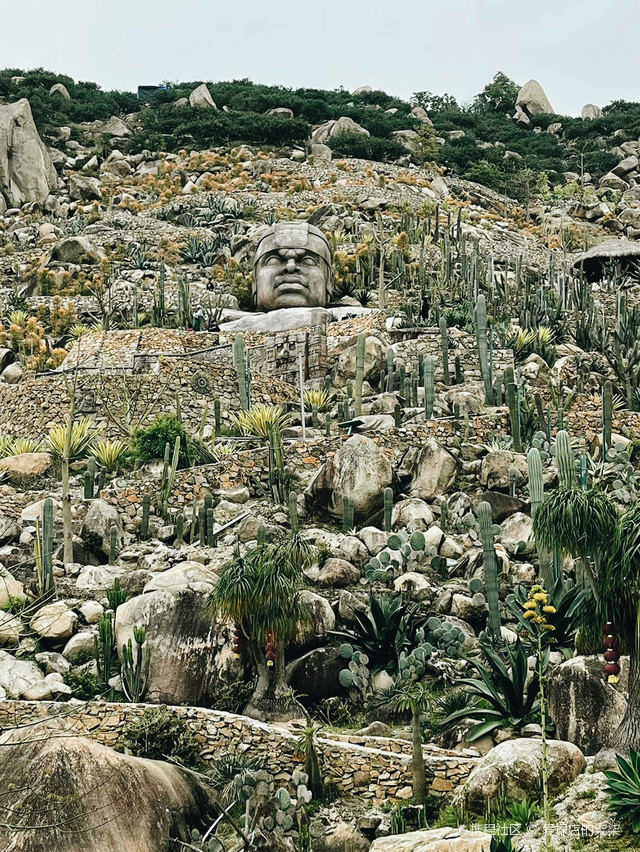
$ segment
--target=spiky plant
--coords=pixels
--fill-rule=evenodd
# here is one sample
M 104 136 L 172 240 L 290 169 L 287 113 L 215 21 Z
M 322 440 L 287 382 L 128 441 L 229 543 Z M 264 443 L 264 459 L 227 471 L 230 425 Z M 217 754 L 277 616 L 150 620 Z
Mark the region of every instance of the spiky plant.
M 279 405 L 256 405 L 250 409 L 241 412 L 233 417 L 233 424 L 245 435 L 252 435 L 268 441 L 270 430 L 275 426 L 281 430 L 290 425 L 290 417 Z
M 89 454 L 96 438 L 95 424 L 93 420 L 85 417 L 73 422 L 71 432 L 71 438 L 69 454 L 69 461 L 80 459 Z M 53 427 L 44 441 L 48 450 L 55 458 L 62 458 L 65 450 L 65 443 L 67 432 L 67 424 Z
M 13 454 L 12 448 L 14 443 L 15 443 L 15 439 L 10 436 L 0 433 L 0 458 L 2 458 Z
M 607 782 L 607 791 L 610 796 L 609 809 L 630 822 L 634 833 L 640 832 L 640 752 L 631 750 L 629 760 L 619 755 L 615 755 L 618 766 L 616 770 L 605 771 Z
M 116 471 L 128 449 L 127 443 L 118 439 L 112 440 L 98 439 L 90 449 L 89 455 L 95 458 L 98 464 L 107 471 Z
M 19 455 L 27 453 L 34 453 L 42 451 L 43 447 L 42 438 L 27 438 L 21 437 L 12 441 L 8 448 L 10 451 L 4 455 Z
M 331 409 L 335 396 L 325 389 L 309 389 L 304 391 L 304 401 L 306 409 L 311 410 L 312 406 L 316 404 L 318 412 L 325 413 Z

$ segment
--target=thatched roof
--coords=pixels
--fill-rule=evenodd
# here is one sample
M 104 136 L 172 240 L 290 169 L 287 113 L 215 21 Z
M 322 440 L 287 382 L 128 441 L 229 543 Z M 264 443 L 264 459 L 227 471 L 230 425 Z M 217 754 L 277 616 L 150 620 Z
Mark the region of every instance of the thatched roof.
M 582 267 L 589 280 L 598 280 L 601 276 L 602 264 L 607 261 L 618 259 L 624 263 L 640 257 L 640 242 L 633 241 L 626 239 L 609 239 L 593 247 L 579 256 L 573 263 L 573 268 L 577 270 Z

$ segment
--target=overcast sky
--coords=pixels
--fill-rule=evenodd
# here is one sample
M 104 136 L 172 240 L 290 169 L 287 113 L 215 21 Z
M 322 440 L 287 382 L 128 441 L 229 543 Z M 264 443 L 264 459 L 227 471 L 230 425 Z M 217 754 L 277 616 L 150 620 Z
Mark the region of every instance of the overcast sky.
M 169 81 L 250 79 L 255 82 L 293 87 L 352 88 L 366 84 L 404 98 L 419 90 L 454 94 L 460 102 L 467 102 L 501 69 L 520 84 L 533 77 L 540 81 L 557 113 L 577 115 L 585 102 L 604 105 L 614 99 L 640 101 L 638 0 L 507 0 L 321 0 L 312 3 L 301 0 L 242 0 L 86 0 L 0 0 L 0 67 L 45 68 L 106 87 L 135 91 L 137 86 Z

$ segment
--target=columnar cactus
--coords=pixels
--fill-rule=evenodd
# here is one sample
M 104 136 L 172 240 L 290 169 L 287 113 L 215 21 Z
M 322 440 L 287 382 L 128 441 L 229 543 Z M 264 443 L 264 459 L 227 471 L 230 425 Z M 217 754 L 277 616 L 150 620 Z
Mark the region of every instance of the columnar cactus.
M 439 322 L 441 341 L 443 368 L 444 384 L 448 386 L 450 384 L 449 361 L 449 344 L 447 332 L 447 325 L 446 320 L 442 315 Z
M 92 457 L 88 460 L 87 469 L 84 475 L 84 499 L 93 499 L 95 495 L 95 485 L 96 463 L 96 459 Z
M 293 534 L 297 534 L 299 529 L 299 525 L 297 505 L 297 493 L 292 490 L 289 494 L 288 500 L 291 529 Z
M 149 524 L 151 505 L 151 495 L 146 493 L 143 497 L 142 512 L 141 537 L 142 541 L 148 539 L 149 535 Z
M 489 633 L 499 640 L 500 636 L 500 614 L 498 580 L 497 561 L 494 543 L 494 530 L 491 512 L 491 507 L 488 502 L 484 501 L 478 505 L 478 520 L 483 549 L 485 588 L 486 597 L 489 608 L 488 627 Z
M 354 500 L 346 495 L 343 499 L 343 532 L 348 532 L 354 528 Z
M 607 380 L 604 384 L 602 399 L 603 417 L 603 458 L 612 445 L 612 426 L 613 394 L 611 382 Z
M 487 341 L 487 317 L 486 300 L 483 294 L 480 294 L 476 302 L 476 330 L 480 369 L 485 389 L 485 401 L 487 405 L 493 405 L 493 391 Z
M 365 348 L 366 338 L 364 333 L 360 333 L 357 338 L 356 351 L 356 377 L 355 400 L 355 417 L 362 415 L 362 387 L 364 378 L 365 356 Z
M 42 534 L 41 557 L 41 568 L 42 574 L 41 589 L 44 594 L 51 592 L 55 589 L 55 582 L 53 572 L 53 556 L 54 506 L 51 498 L 46 498 L 44 502 L 42 514 Z
M 433 417 L 434 395 L 434 360 L 432 356 L 427 356 L 424 365 L 424 395 L 425 417 L 428 421 Z
M 117 528 L 115 525 L 110 528 L 109 555 L 109 564 L 112 565 L 116 563 L 117 557 Z
M 386 361 L 387 378 L 386 379 L 386 391 L 391 394 L 394 390 L 394 353 L 392 348 L 388 348 L 387 352 Z
M 528 483 L 531 507 L 531 516 L 534 517 L 544 498 L 542 458 L 538 447 L 532 447 L 529 451 L 527 456 L 528 470 Z M 547 590 L 552 589 L 554 582 L 554 574 L 552 555 L 537 546 L 540 569 L 540 575 Z
M 215 435 L 216 437 L 220 435 L 222 430 L 221 421 L 221 403 L 219 398 L 214 399 L 214 413 Z
M 517 389 L 512 368 L 508 368 L 505 372 L 505 378 L 507 394 L 507 400 L 514 450 L 518 453 L 522 451 L 522 447 L 520 433 L 520 424 L 518 408 Z
M 383 530 L 386 532 L 390 532 L 392 523 L 393 499 L 393 488 L 387 487 L 384 491 L 384 511 Z
M 556 436 L 555 449 L 556 461 L 558 469 L 559 487 L 565 490 L 569 490 L 575 487 L 575 469 L 573 452 L 571 448 L 569 435 L 566 430 L 559 430 Z
M 178 513 L 175 520 L 176 538 L 176 545 L 179 547 L 184 545 L 184 532 L 185 518 L 183 513 Z

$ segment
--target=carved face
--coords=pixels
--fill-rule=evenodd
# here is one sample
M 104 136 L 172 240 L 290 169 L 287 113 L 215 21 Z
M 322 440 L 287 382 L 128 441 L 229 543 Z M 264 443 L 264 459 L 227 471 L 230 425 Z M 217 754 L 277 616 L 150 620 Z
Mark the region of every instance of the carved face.
M 258 310 L 267 311 L 290 307 L 312 307 L 325 306 L 330 288 L 330 269 L 323 257 L 303 247 L 295 248 L 282 247 L 266 253 L 259 259 L 255 269 L 256 299 Z

